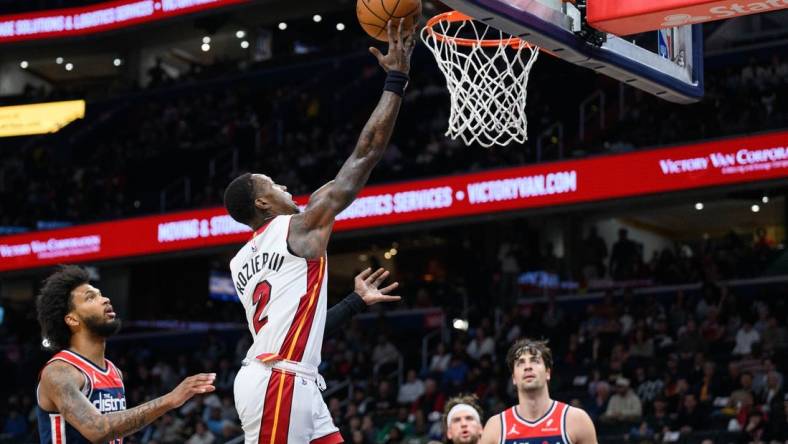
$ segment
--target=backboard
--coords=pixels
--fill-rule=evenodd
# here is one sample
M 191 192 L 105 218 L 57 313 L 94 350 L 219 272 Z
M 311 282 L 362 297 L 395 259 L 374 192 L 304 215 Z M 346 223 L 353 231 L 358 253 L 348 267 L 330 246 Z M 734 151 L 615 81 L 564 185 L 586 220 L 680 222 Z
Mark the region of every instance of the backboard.
M 654 33 L 654 41 L 660 49 L 656 51 L 639 46 L 624 38 L 593 29 L 586 23 L 583 5 L 579 8 L 572 3 L 561 0 L 442 0 L 445 4 L 490 26 L 529 42 L 568 62 L 588 68 L 672 102 L 681 103 L 692 103 L 701 99 L 704 93 L 703 78 L 703 44 L 700 25 L 686 25 Z

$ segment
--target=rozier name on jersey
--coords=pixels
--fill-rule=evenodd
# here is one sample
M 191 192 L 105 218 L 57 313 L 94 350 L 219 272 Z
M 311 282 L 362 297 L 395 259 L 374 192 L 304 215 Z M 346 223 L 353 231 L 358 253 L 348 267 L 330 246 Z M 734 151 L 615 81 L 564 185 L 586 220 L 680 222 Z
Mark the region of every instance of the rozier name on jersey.
M 255 282 L 252 278 L 258 273 L 265 269 L 277 272 L 280 270 L 284 262 L 285 256 L 278 253 L 274 253 L 262 252 L 251 257 L 240 269 L 236 276 L 235 283 L 239 296 L 242 295 L 248 282 Z
M 102 413 L 121 411 L 126 409 L 126 403 L 125 396 L 116 397 L 109 393 L 100 393 L 98 399 L 92 400 L 92 404 Z

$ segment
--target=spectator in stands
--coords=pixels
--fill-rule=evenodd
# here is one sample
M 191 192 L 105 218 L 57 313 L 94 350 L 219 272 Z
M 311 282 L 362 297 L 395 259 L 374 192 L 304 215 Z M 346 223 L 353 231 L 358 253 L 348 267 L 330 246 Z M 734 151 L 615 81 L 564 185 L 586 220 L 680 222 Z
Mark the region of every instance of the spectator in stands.
M 551 294 L 548 297 L 548 302 L 542 314 L 542 324 L 546 330 L 546 335 L 550 336 L 562 327 L 564 320 L 564 313 L 563 311 L 556 302 L 555 295 Z
M 679 330 L 678 339 L 676 343 L 676 350 L 683 359 L 687 359 L 691 356 L 697 353 L 705 350 L 705 344 L 700 332 L 698 331 L 696 323 L 694 319 L 688 319 L 685 326 Z
M 396 396 L 391 387 L 391 383 L 386 380 L 379 381 L 377 393 L 374 399 L 374 414 L 379 415 L 387 415 L 393 413 L 396 408 Z
M 443 373 L 448 368 L 451 358 L 451 354 L 447 352 L 446 346 L 443 342 L 439 342 L 430 360 L 429 373 L 437 377 Z
M 672 425 L 671 429 L 675 431 L 679 431 L 684 434 L 703 428 L 704 422 L 706 418 L 699 405 L 696 396 L 692 393 L 685 393 L 678 415 Z
M 648 337 L 644 328 L 638 328 L 635 333 L 634 337 L 629 349 L 629 356 L 633 358 L 640 358 L 647 360 L 654 357 L 654 344 L 652 339 Z
M 779 325 L 777 319 L 773 314 L 767 318 L 766 326 L 761 337 L 762 349 L 764 353 L 774 353 L 785 348 L 786 342 L 786 333 L 785 328 Z
M 716 397 L 722 394 L 719 378 L 716 371 L 716 363 L 708 359 L 703 365 L 703 373 L 698 387 L 696 391 L 698 394 L 698 401 L 705 406 L 710 406 Z
M 637 244 L 628 238 L 628 229 L 622 228 L 618 231 L 619 237 L 618 241 L 613 246 L 609 265 L 611 276 L 616 280 L 625 280 L 634 278 L 638 260 L 639 250 Z
M 407 373 L 407 380 L 400 386 L 397 398 L 397 402 L 402 405 L 410 405 L 418 399 L 424 392 L 424 384 L 418 377 L 418 375 L 415 369 L 410 369 Z
M 604 278 L 606 269 L 604 264 L 608 254 L 607 246 L 604 240 L 598 235 L 596 226 L 589 226 L 588 236 L 583 240 L 582 275 L 587 280 Z
M 637 385 L 636 390 L 636 394 L 645 406 L 650 406 L 653 401 L 663 392 L 664 384 L 657 374 L 656 368 L 653 365 L 648 367 L 648 371 L 643 367 L 641 366 L 636 369 L 636 381 Z
M 642 402 L 630 387 L 630 381 L 623 377 L 616 378 L 615 386 L 616 390 L 615 394 L 611 396 L 605 412 L 601 418 L 603 421 L 614 422 L 631 422 L 639 420 L 642 415 Z
M 482 326 L 475 329 L 475 338 L 467 345 L 466 352 L 469 357 L 475 361 L 478 361 L 483 356 L 494 356 L 495 348 L 495 344 L 493 338 L 487 335 L 485 330 Z
M 747 422 L 744 428 L 746 442 L 757 442 L 755 443 L 763 442 L 763 438 L 766 431 L 766 423 L 764 413 L 757 409 L 751 413 L 747 419 Z
M 749 320 L 745 320 L 743 324 L 736 334 L 735 342 L 735 346 L 733 349 L 732 354 L 740 356 L 750 355 L 752 352 L 752 348 L 754 344 L 760 341 L 760 336 L 757 330 L 754 329 L 752 324 Z
M 399 351 L 390 341 L 386 335 L 379 335 L 377 344 L 372 351 L 372 360 L 376 366 L 382 366 L 386 364 L 395 363 L 401 356 Z
M 213 444 L 216 438 L 214 436 L 208 429 L 206 425 L 203 421 L 198 421 L 195 427 L 195 431 L 185 444 Z
M 449 366 L 443 376 L 443 385 L 449 389 L 450 393 L 462 387 L 466 381 L 470 369 L 461 355 L 453 354 Z
M 426 418 L 435 412 L 439 412 L 443 411 L 446 402 L 446 398 L 442 390 L 439 390 L 436 381 L 429 377 L 425 382 L 424 392 L 420 398 L 415 401 L 411 409 L 414 412 L 420 412 L 421 415 Z
M 753 406 L 755 398 L 752 389 L 752 374 L 745 372 L 739 376 L 739 387 L 730 394 L 728 406 L 734 412 L 739 412 L 742 410 L 748 410 Z
M 610 398 L 610 385 L 605 381 L 600 381 L 593 385 L 591 401 L 586 409 L 592 419 L 596 419 L 602 416 L 606 411 L 608 407 L 608 402 Z
M 773 410 L 778 411 L 785 396 L 785 393 L 781 385 L 781 381 L 779 375 L 776 371 L 771 371 L 767 374 L 766 381 L 766 387 L 759 393 L 758 393 L 756 398 L 759 404 L 765 405 L 766 411 L 769 412 Z
M 665 398 L 659 395 L 653 402 L 651 408 L 651 412 L 645 419 L 645 421 L 649 426 L 653 430 L 657 433 L 661 433 L 668 429 L 671 424 L 672 420 L 667 408 L 668 404 Z

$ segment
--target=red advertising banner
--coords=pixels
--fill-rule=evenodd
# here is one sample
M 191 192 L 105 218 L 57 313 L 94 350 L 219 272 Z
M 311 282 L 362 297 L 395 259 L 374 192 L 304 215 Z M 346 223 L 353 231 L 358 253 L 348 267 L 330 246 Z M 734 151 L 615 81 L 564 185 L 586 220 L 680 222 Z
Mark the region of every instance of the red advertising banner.
M 589 0 L 587 19 L 592 26 L 603 31 L 619 35 L 627 35 L 664 28 L 731 18 L 745 15 L 775 11 L 788 8 L 788 2 L 781 0 L 745 1 L 731 0 L 662 0 L 658 1 L 648 0 Z
M 27 40 L 81 35 L 106 31 L 164 19 L 176 16 L 229 5 L 248 2 L 250 0 L 117 0 L 87 6 L 0 16 L 0 43 Z
M 337 217 L 336 231 L 352 230 L 532 208 L 562 205 L 783 178 L 788 177 L 788 131 L 776 133 L 716 141 L 680 147 L 641 151 L 632 153 L 495 170 L 484 172 L 366 187 L 349 207 Z M 59 263 L 93 261 L 193 249 L 244 242 L 249 238 L 249 229 L 233 221 L 221 207 L 167 214 L 0 237 L 0 271 L 44 266 Z M 296 203 L 306 205 L 308 196 L 296 196 Z

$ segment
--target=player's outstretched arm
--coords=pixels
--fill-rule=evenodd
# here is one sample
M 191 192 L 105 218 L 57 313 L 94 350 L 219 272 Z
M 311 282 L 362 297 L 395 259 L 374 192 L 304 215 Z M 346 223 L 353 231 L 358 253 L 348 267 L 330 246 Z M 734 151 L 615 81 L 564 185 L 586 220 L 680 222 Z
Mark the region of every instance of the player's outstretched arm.
M 382 302 L 396 302 L 402 300 L 400 296 L 388 294 L 400 285 L 395 282 L 383 288 L 378 288 L 385 280 L 390 273 L 382 267 L 373 273 L 370 267 L 356 275 L 354 282 L 354 292 L 330 308 L 327 313 L 324 337 L 330 337 L 342 330 L 344 326 L 355 314 L 359 313 L 366 307 Z
M 215 391 L 212 384 L 216 374 L 198 374 L 185 379 L 181 384 L 168 394 L 131 409 L 113 413 L 101 414 L 80 391 L 80 387 L 84 380 L 84 376 L 72 366 L 65 363 L 55 362 L 45 367 L 41 379 L 41 389 L 69 424 L 73 426 L 77 431 L 93 443 L 104 443 L 130 435 L 143 428 L 170 410 L 178 407 L 195 395 Z
M 490 417 L 485 426 L 481 437 L 479 443 L 482 444 L 497 444 L 501 442 L 501 435 L 502 435 L 500 414 Z
M 295 253 L 303 257 L 316 257 L 321 255 L 328 241 L 328 236 L 336 215 L 352 203 L 367 181 L 373 168 L 382 157 L 391 137 L 401 103 L 401 91 L 405 84 L 410 67 L 410 59 L 415 43 L 415 32 L 410 32 L 405 36 L 402 29 L 402 21 L 397 25 L 389 21 L 387 25 L 389 41 L 388 53 L 384 55 L 375 48 L 369 48 L 388 75 L 386 89 L 368 121 L 363 128 L 354 151 L 342 166 L 335 179 L 313 193 L 304 212 L 293 217 L 291 227 L 295 239 L 314 230 L 320 230 L 317 246 L 309 244 L 303 245 L 290 244 Z M 391 92 L 399 88 L 400 92 Z
M 588 414 L 582 409 L 570 407 L 567 413 L 567 429 L 573 444 L 597 444 L 597 438 L 594 424 Z

